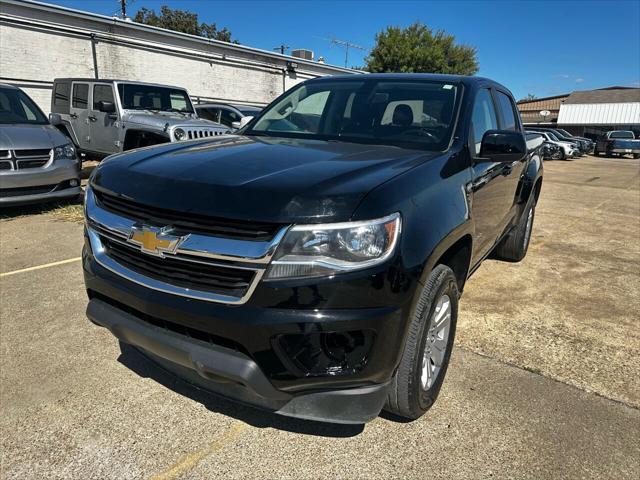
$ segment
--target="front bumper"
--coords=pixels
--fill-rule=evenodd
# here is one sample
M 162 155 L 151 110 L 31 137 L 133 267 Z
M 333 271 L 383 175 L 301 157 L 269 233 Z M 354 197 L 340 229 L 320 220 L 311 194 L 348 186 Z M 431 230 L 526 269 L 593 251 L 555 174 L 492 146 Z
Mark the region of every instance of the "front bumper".
M 94 298 L 88 303 L 87 314 L 91 321 L 109 329 L 119 340 L 137 347 L 162 366 L 200 387 L 242 402 L 268 409 L 283 415 L 306 419 L 339 423 L 364 423 L 376 417 L 384 405 L 388 383 L 358 388 L 316 392 L 296 395 L 276 390 L 255 362 L 245 354 L 225 347 L 208 345 L 187 339 L 179 335 L 157 329 L 103 301 Z
M 166 369 L 204 389 L 284 415 L 340 423 L 362 423 L 377 417 L 385 401 L 388 384 L 400 360 L 410 305 L 417 282 L 386 265 L 382 271 L 344 275 L 324 281 L 315 280 L 313 284 L 260 282 L 248 303 L 241 305 L 220 304 L 182 297 L 150 289 L 117 275 L 96 262 L 87 240 L 83 254 L 85 282 L 90 299 L 87 315 L 94 323 L 108 328 L 121 341 L 135 346 Z M 290 336 L 302 338 L 335 333 L 367 332 L 372 340 L 359 367 L 339 372 L 334 370 L 321 373 L 302 370 L 281 346 L 280 339 Z M 310 357 L 323 359 L 329 355 L 322 345 Z
M 82 191 L 80 185 L 79 164 L 77 160 L 66 160 L 57 160 L 45 168 L 38 168 L 0 172 L 0 206 L 8 206 L 21 205 L 68 198 L 79 195 Z

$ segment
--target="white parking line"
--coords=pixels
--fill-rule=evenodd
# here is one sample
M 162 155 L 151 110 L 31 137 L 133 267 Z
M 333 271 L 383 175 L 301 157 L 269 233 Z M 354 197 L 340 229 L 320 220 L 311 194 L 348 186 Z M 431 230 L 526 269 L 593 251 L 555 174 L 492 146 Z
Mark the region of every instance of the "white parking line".
M 83 257 L 77 257 L 69 259 L 36 266 L 26 268 L 12 271 L 3 273 L 0 273 L 0 278 L 16 274 L 38 270 L 42 269 L 75 262 L 80 261 Z

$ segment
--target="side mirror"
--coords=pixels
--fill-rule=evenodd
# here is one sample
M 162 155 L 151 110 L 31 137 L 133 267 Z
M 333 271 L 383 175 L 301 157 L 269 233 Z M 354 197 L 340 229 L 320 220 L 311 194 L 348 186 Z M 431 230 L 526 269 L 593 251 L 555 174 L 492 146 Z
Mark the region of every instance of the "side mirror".
M 241 119 L 239 123 L 239 128 L 242 128 L 252 121 L 254 117 L 252 116 L 246 116 L 242 118 Z
M 50 124 L 54 125 L 58 125 L 62 124 L 62 119 L 59 113 L 50 113 L 49 116 L 49 120 Z
M 97 102 L 97 104 L 99 112 L 110 113 L 114 113 L 116 112 L 116 108 L 114 103 L 113 102 L 105 101 L 101 101 Z
M 241 128 L 241 122 L 239 121 L 233 121 L 231 125 L 233 129 L 237 129 L 236 130 Z
M 527 154 L 527 145 L 523 134 L 518 131 L 510 131 L 490 130 L 484 134 L 481 145 L 480 154 L 481 160 L 496 162 L 512 162 L 520 160 Z

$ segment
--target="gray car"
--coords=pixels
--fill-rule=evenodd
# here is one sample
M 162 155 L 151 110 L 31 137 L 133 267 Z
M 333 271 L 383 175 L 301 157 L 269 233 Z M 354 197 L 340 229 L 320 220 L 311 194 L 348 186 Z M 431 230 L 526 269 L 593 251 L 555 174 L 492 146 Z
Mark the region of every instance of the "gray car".
M 74 197 L 81 193 L 79 172 L 80 166 L 75 149 L 66 136 L 48 122 L 47 118 L 34 102 L 20 89 L 11 85 L 0 84 L 0 206 L 25 204 Z
M 198 117 L 187 91 L 183 88 L 164 85 L 118 80 L 75 78 L 60 78 L 54 80 L 50 120 L 72 140 L 78 150 L 97 158 L 131 149 L 163 143 L 219 136 L 231 132 L 230 128 Z

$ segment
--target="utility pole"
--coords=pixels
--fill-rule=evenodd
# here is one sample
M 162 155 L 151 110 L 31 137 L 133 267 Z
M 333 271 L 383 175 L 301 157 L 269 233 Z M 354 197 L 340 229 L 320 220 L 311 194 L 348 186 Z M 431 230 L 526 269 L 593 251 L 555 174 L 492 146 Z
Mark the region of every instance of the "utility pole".
M 348 62 L 349 48 L 358 49 L 358 50 L 367 51 L 368 49 L 362 46 L 353 43 L 346 40 L 341 40 L 334 37 L 331 38 L 317 37 L 329 41 L 331 45 L 337 45 L 345 48 L 345 61 L 344 65 L 346 69 L 348 66 Z
M 123 21 L 127 19 L 126 9 L 127 7 L 127 0 L 120 0 L 121 17 Z
M 286 45 L 282 44 L 279 46 L 272 49 L 275 51 L 279 51 L 280 53 L 280 54 L 284 55 L 286 50 L 288 50 L 290 47 Z

